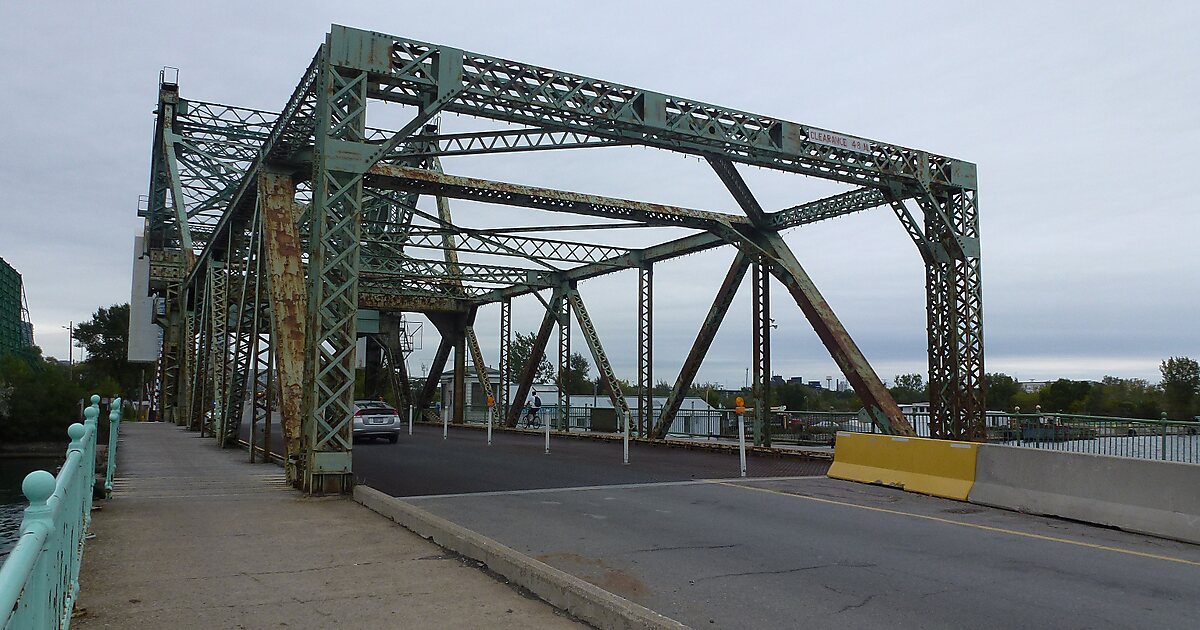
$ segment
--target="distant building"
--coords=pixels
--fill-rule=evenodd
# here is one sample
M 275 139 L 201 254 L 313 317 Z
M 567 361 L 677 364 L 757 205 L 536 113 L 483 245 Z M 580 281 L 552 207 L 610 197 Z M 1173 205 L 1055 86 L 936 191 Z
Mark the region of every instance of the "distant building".
M 823 385 L 822 385 L 821 381 L 817 380 L 811 380 L 807 382 L 807 386 L 811 388 L 816 390 L 820 390 L 824 389 Z
M 773 375 L 771 379 L 771 385 L 785 385 L 785 380 L 782 375 Z
M 28 314 L 21 275 L 0 257 L 0 354 L 6 352 L 34 345 L 33 330 Z
M 788 384 L 793 385 L 805 385 L 803 378 L 800 376 L 793 376 L 788 379 Z
M 1021 389 L 1026 393 L 1035 393 L 1050 383 L 1049 381 L 1029 381 L 1025 382 L 1021 382 L 1020 385 Z

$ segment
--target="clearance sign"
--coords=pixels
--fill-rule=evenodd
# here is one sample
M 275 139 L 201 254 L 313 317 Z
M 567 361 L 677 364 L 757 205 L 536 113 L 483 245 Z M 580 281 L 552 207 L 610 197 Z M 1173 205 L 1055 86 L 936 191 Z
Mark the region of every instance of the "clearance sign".
M 838 148 L 860 153 L 868 154 L 872 153 L 871 143 L 864 139 L 848 136 L 814 128 L 806 128 L 808 141 L 819 144 Z

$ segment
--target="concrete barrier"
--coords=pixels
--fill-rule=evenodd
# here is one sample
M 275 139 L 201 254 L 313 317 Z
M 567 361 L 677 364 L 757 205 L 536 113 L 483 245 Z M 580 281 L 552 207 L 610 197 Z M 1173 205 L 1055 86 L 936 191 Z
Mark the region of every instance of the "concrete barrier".
M 968 500 L 973 503 L 1031 513 L 1056 516 L 1200 544 L 1200 465 L 996 445 L 985 445 L 979 449 L 975 478 Z
M 370 487 L 355 486 L 354 500 L 445 548 L 483 563 L 492 571 L 527 589 L 545 601 L 599 628 L 626 630 L 681 630 L 687 626 L 576 577 L 516 551 L 489 538 Z
M 827 476 L 832 478 L 897 487 L 910 491 L 958 500 L 966 500 L 975 481 L 976 456 L 980 446 L 975 443 L 873 434 L 838 432 L 834 460 Z

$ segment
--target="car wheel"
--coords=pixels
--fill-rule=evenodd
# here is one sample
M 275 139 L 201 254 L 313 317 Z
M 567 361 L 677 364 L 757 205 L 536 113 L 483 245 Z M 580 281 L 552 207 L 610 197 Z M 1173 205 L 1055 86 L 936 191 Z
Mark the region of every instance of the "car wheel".
M 388 439 L 389 443 L 394 444 L 398 442 L 399 436 L 398 434 L 393 434 L 388 437 Z

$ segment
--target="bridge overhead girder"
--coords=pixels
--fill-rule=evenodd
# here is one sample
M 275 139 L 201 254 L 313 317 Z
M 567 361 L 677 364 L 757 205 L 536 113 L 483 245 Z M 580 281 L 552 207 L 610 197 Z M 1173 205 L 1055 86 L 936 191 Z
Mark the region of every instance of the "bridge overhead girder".
M 439 322 L 444 337 L 434 362 L 439 376 L 453 349 L 459 379 L 465 352 L 478 350 L 470 324 L 481 304 L 501 303 L 499 408 L 512 424 L 533 374 L 519 376 L 517 398 L 509 404 L 511 299 L 552 289 L 534 350 L 540 360 L 555 324 L 561 329 L 575 311 L 596 361 L 608 361 L 574 285 L 622 269 L 638 274 L 637 427 L 643 434 L 662 437 L 750 263 L 754 265 L 756 407 L 765 412 L 770 376 L 769 278 L 773 276 L 789 290 L 883 432 L 908 433 L 911 427 L 778 232 L 885 205 L 895 211 L 926 263 L 931 409 L 934 436 L 980 438 L 985 405 L 976 177 L 974 164 L 932 153 L 440 45 L 334 25 L 279 114 L 180 98 L 177 85 L 162 81 L 146 214 L 153 290 L 167 299 L 172 345 L 162 360 L 164 415 L 206 430 L 213 411 L 223 440 L 237 427 L 235 406 L 246 378 L 261 392 L 264 368 L 277 370 L 290 479 L 310 492 L 344 492 L 351 486 L 351 428 L 357 309 L 426 313 Z M 642 146 L 704 157 L 734 196 L 733 212 L 695 209 L 443 173 L 440 158 L 565 149 L 614 151 L 623 146 Z M 656 423 L 653 403 L 652 268 L 658 262 L 731 244 L 740 251 Z M 739 164 L 817 177 L 851 185 L 847 192 L 773 211 L 762 208 L 738 173 Z M 450 216 L 449 198 L 596 218 L 592 224 L 470 227 Z M 686 234 L 642 249 L 530 233 L 539 231 L 639 229 L 671 227 Z M 397 132 L 366 127 L 366 111 L 371 100 L 411 105 L 416 114 Z M 442 112 L 465 114 L 505 125 L 502 129 L 443 134 L 435 117 Z M 569 325 L 559 345 L 561 362 L 569 361 Z M 436 213 L 417 207 L 422 196 L 436 198 Z M 430 399 L 433 376 L 413 402 Z

